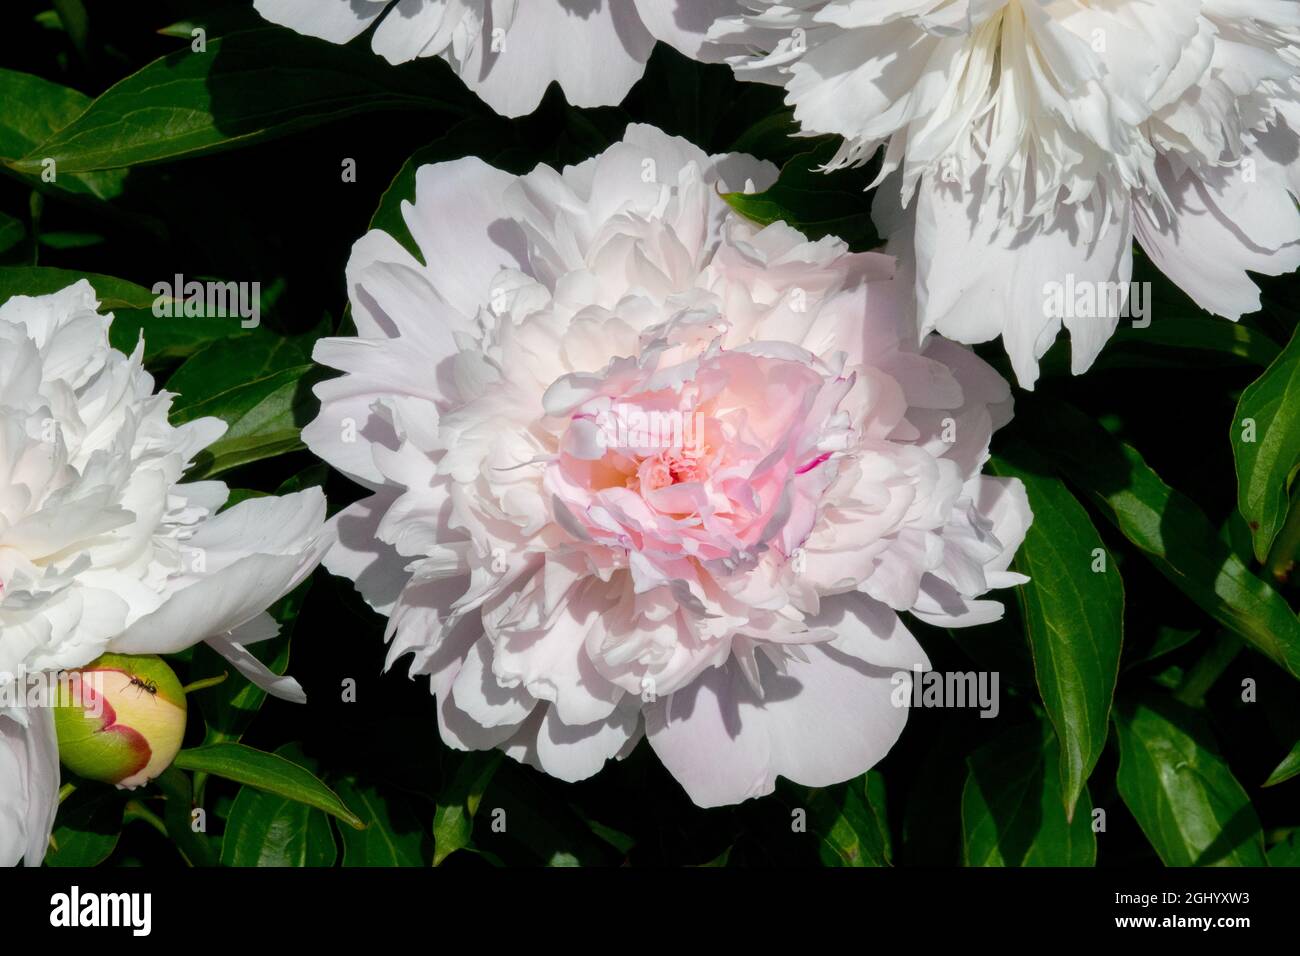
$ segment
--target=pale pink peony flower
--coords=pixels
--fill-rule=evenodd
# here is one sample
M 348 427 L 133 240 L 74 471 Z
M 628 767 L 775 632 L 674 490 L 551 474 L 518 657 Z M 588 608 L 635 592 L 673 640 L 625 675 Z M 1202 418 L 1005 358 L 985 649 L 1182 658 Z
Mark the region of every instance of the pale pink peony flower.
M 618 105 L 643 73 L 656 39 L 671 44 L 689 56 L 700 56 L 706 32 L 715 18 L 741 10 L 741 0 L 396 0 L 255 0 L 254 7 L 267 20 L 334 43 L 347 43 L 377 23 L 371 43 L 373 50 L 393 64 L 436 55 L 447 61 L 467 85 L 498 113 L 517 117 L 536 110 L 549 83 L 558 82 L 570 102 L 579 107 Z
M 813 242 L 783 223 L 763 228 L 733 214 L 718 192 L 770 184 L 776 170 L 743 156 L 712 157 L 651 127 L 631 126 L 624 141 L 579 166 L 515 177 L 471 158 L 420 168 L 415 201 L 402 209 L 427 266 L 378 230 L 358 241 L 346 274 L 359 336 L 319 342 L 315 358 L 348 374 L 317 386 L 323 411 L 303 432 L 311 449 L 372 491 L 341 514 L 327 568 L 352 578 L 371 605 L 389 616 L 390 662 L 411 653 L 413 673 L 430 677 L 444 741 L 460 749 L 496 748 L 567 781 L 585 778 L 645 736 L 697 804 L 720 805 L 771 792 L 777 775 L 824 786 L 860 774 L 886 754 L 903 729 L 907 710 L 891 704 L 895 674 L 929 666 L 897 612 L 950 626 L 999 618 L 1002 606 L 979 595 L 1026 580 L 1007 568 L 1032 516 L 1020 483 L 980 475 L 991 435 L 1012 413 L 1007 383 L 967 349 L 939 339 L 912 345 L 909 286 L 894 281 L 891 258 L 852 252 L 834 237 Z

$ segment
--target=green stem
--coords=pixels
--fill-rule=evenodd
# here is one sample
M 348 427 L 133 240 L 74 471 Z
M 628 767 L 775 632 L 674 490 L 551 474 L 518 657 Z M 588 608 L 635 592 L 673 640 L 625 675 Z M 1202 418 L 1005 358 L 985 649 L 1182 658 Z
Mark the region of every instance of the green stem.
M 29 197 L 29 208 L 31 227 L 32 259 L 32 266 L 40 266 L 40 240 L 44 198 L 40 192 L 34 190 Z
M 193 693 L 215 686 L 219 685 L 227 680 L 229 676 L 229 672 L 223 672 L 221 675 L 196 681 L 183 687 L 182 692 L 187 696 Z
M 124 819 L 128 822 L 135 820 L 140 820 L 150 825 L 164 837 L 168 837 L 166 825 L 163 820 L 138 801 L 132 800 L 125 805 Z
M 1204 697 L 1243 648 L 1242 640 L 1234 634 L 1225 631 L 1218 634 L 1214 642 L 1184 677 L 1174 694 L 1175 699 L 1190 706 L 1199 707 L 1204 703 Z
M 215 852 L 204 835 L 194 832 L 191 825 L 192 791 L 190 780 L 184 772 L 172 765 L 154 780 L 166 798 L 164 817 L 166 831 L 188 864 L 192 866 L 216 866 L 218 862 Z
M 72 44 L 78 55 L 84 62 L 87 58 L 88 20 L 87 13 L 81 0 L 53 0 L 53 6 Z
M 193 682 L 183 688 L 183 693 L 187 696 L 191 694 L 225 682 L 229 676 L 229 672 L 223 672 L 221 675 Z M 208 774 L 204 772 L 196 772 L 193 777 L 193 802 L 199 805 L 203 804 Z

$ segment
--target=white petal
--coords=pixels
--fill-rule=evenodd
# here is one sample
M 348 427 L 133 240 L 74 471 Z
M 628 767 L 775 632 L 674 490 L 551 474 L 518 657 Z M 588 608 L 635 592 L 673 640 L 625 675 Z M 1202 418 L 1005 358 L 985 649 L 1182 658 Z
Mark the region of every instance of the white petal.
M 1274 276 L 1300 267 L 1300 216 L 1284 180 L 1267 176 L 1248 184 L 1236 169 L 1217 176 L 1213 187 L 1190 171 L 1178 178 L 1164 162 L 1157 165 L 1164 183 L 1176 203 L 1177 215 L 1168 225 L 1158 213 L 1139 203 L 1135 233 L 1153 262 L 1203 309 L 1233 319 L 1260 309 L 1259 290 L 1246 270 Z
M 437 293 L 463 316 L 472 317 L 490 305 L 491 282 L 503 268 L 524 269 L 527 261 L 526 242 L 518 226 L 504 219 L 502 196 L 516 178 L 473 157 L 421 167 L 416 173 L 416 202 L 402 204 L 403 217 L 427 264 L 435 266 L 434 283 Z
M 40 866 L 45 856 L 57 812 L 60 777 L 53 712 L 49 707 L 30 708 L 28 726 L 24 727 L 11 717 L 0 714 L 0 866 L 15 866 L 21 861 L 30 867 Z
M 400 442 L 390 419 L 378 413 L 377 408 L 391 394 L 380 379 L 349 375 L 320 382 L 313 387 L 313 392 L 321 402 L 321 412 L 302 429 L 301 438 L 312 452 L 358 483 L 376 490 L 384 484 L 384 478 L 374 460 L 373 446 L 378 445 L 392 449 L 399 448 Z
M 246 648 L 246 643 L 251 643 L 253 639 L 262 639 L 265 635 L 249 634 L 250 625 L 246 624 L 230 634 L 218 635 L 207 639 L 206 643 L 221 655 L 243 676 L 255 685 L 273 696 L 295 703 L 306 703 L 306 695 L 301 686 L 294 678 L 276 674 Z M 255 627 L 263 627 L 265 619 L 276 622 L 265 614 L 251 622 Z
M 640 726 L 640 712 L 633 708 L 619 708 L 601 722 L 575 727 L 562 723 L 554 706 L 542 705 L 502 748 L 512 758 L 528 764 L 567 782 L 576 782 L 595 775 L 608 760 L 625 756 L 638 737 Z
M 707 62 L 719 62 L 727 55 L 720 48 L 703 46 L 710 27 L 716 19 L 741 13 L 744 5 L 739 0 L 635 0 L 642 21 L 656 39 L 671 45 L 688 57 Z
M 446 12 L 448 5 L 446 0 L 398 0 L 392 7 L 377 29 L 372 42 L 373 49 L 390 63 L 399 64 L 419 57 L 440 53 L 451 39 L 443 20 L 452 18 Z
M 305 34 L 341 44 L 347 42 L 362 33 L 387 6 L 389 0 L 255 0 L 254 7 L 267 20 Z
M 334 530 L 334 541 L 322 562 L 331 573 L 352 580 L 365 601 L 378 612 L 385 615 L 390 614 L 411 575 L 406 569 L 409 559 L 401 556 L 390 546 L 378 540 L 376 534 L 379 524 L 398 495 L 393 489 L 385 489 L 346 508 L 331 519 Z
M 558 81 L 568 102 L 579 107 L 611 106 L 620 103 L 643 72 L 654 41 L 639 17 L 632 0 L 605 0 L 599 5 L 575 5 L 555 0 L 521 0 L 505 40 L 505 49 L 494 53 L 490 44 L 480 43 L 461 73 L 467 84 L 497 112 L 510 117 L 524 116 L 537 108 L 549 83 Z
M 438 716 L 439 732 L 444 743 L 459 750 L 481 750 L 490 749 L 500 745 L 517 733 L 520 725 L 507 723 L 486 727 L 461 708 L 456 701 L 453 688 L 481 635 L 476 623 L 456 627 L 446 634 L 429 666 L 435 671 L 431 679 L 434 691 L 438 699 Z M 532 712 L 533 717 L 537 712 L 536 707 Z
M 485 636 L 477 641 L 471 649 L 451 689 L 457 708 L 485 728 L 520 724 L 531 713 L 537 701 L 520 686 L 513 688 L 503 687 L 492 672 L 492 642 Z
M 110 644 L 111 649 L 120 653 L 174 653 L 207 638 L 230 631 L 250 621 L 311 573 L 330 542 L 324 531 L 324 497 L 317 488 L 291 495 L 247 500 L 207 522 L 190 541 L 189 546 L 204 556 L 205 566 L 169 585 L 174 588 L 160 608 L 134 622 Z
M 822 787 L 848 780 L 872 768 L 896 742 L 907 719 L 907 707 L 895 707 L 891 699 L 895 689 L 890 670 L 867 665 L 835 650 L 812 645 L 806 649 L 808 662 L 787 661 L 787 675 L 778 674 L 760 657 L 765 699 L 759 700 L 735 664 L 710 669 L 686 689 L 646 709 L 646 734 L 660 759 L 698 805 L 710 808 L 772 793 L 778 774 L 804 785 Z M 900 686 L 910 687 L 910 678 L 904 675 Z
M 836 636 L 829 645 L 868 664 L 906 670 L 918 669 L 929 670 L 930 664 L 925 653 L 894 610 L 862 594 L 850 592 L 822 599 L 819 614 L 805 619 L 809 627 L 826 627 L 835 631 Z
M 997 219 L 997 194 L 979 204 L 953 182 L 937 185 L 927 180 L 918 193 L 915 231 L 918 303 L 923 332 L 933 330 L 958 341 L 973 345 L 1001 335 L 1022 387 L 1031 388 L 1038 375 L 1038 361 L 1055 340 L 1063 319 L 1049 314 L 1049 296 L 1053 283 L 1073 287 L 1120 283 L 1125 290 L 1131 277 L 1132 226 L 1128 203 L 1100 236 L 1095 236 L 1093 214 L 1079 204 L 1061 206 L 1050 223 L 1035 223 L 1018 231 Z M 1102 314 L 1077 319 L 1067 313 L 1066 323 L 1072 334 L 1072 369 L 1077 374 L 1087 369 L 1115 328 L 1119 316 Z

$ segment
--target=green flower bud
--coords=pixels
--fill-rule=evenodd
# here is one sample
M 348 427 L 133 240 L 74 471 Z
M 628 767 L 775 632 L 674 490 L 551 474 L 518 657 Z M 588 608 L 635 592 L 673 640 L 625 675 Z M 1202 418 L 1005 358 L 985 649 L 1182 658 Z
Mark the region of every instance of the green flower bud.
M 187 702 L 178 678 L 160 657 L 108 654 L 73 673 L 68 681 L 60 682 L 55 717 L 61 763 L 81 777 L 133 790 L 158 776 L 172 763 L 182 744 L 186 726 Z

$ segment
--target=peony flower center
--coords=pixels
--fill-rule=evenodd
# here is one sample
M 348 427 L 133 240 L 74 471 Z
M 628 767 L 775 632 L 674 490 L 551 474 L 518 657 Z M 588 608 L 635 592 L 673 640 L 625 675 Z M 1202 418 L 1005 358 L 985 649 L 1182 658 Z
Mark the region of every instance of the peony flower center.
M 640 460 L 636 474 L 628 479 L 628 488 L 644 492 L 654 491 L 673 485 L 688 483 L 704 483 L 708 478 L 707 449 L 686 449 L 674 448 Z
M 623 554 L 637 553 L 639 574 L 654 564 L 670 579 L 682 558 L 706 561 L 728 560 L 773 548 L 783 553 L 806 536 L 817 513 L 817 500 L 835 472 L 823 467 L 848 436 L 849 416 L 838 411 L 855 380 L 823 367 L 807 354 L 762 342 L 742 349 L 717 351 L 683 366 L 613 364 L 600 378 L 584 377 L 562 382 L 553 394 L 576 395 L 569 407 L 553 404 L 552 411 L 568 418 L 559 453 L 547 468 L 546 481 L 559 521 L 575 538 Z

